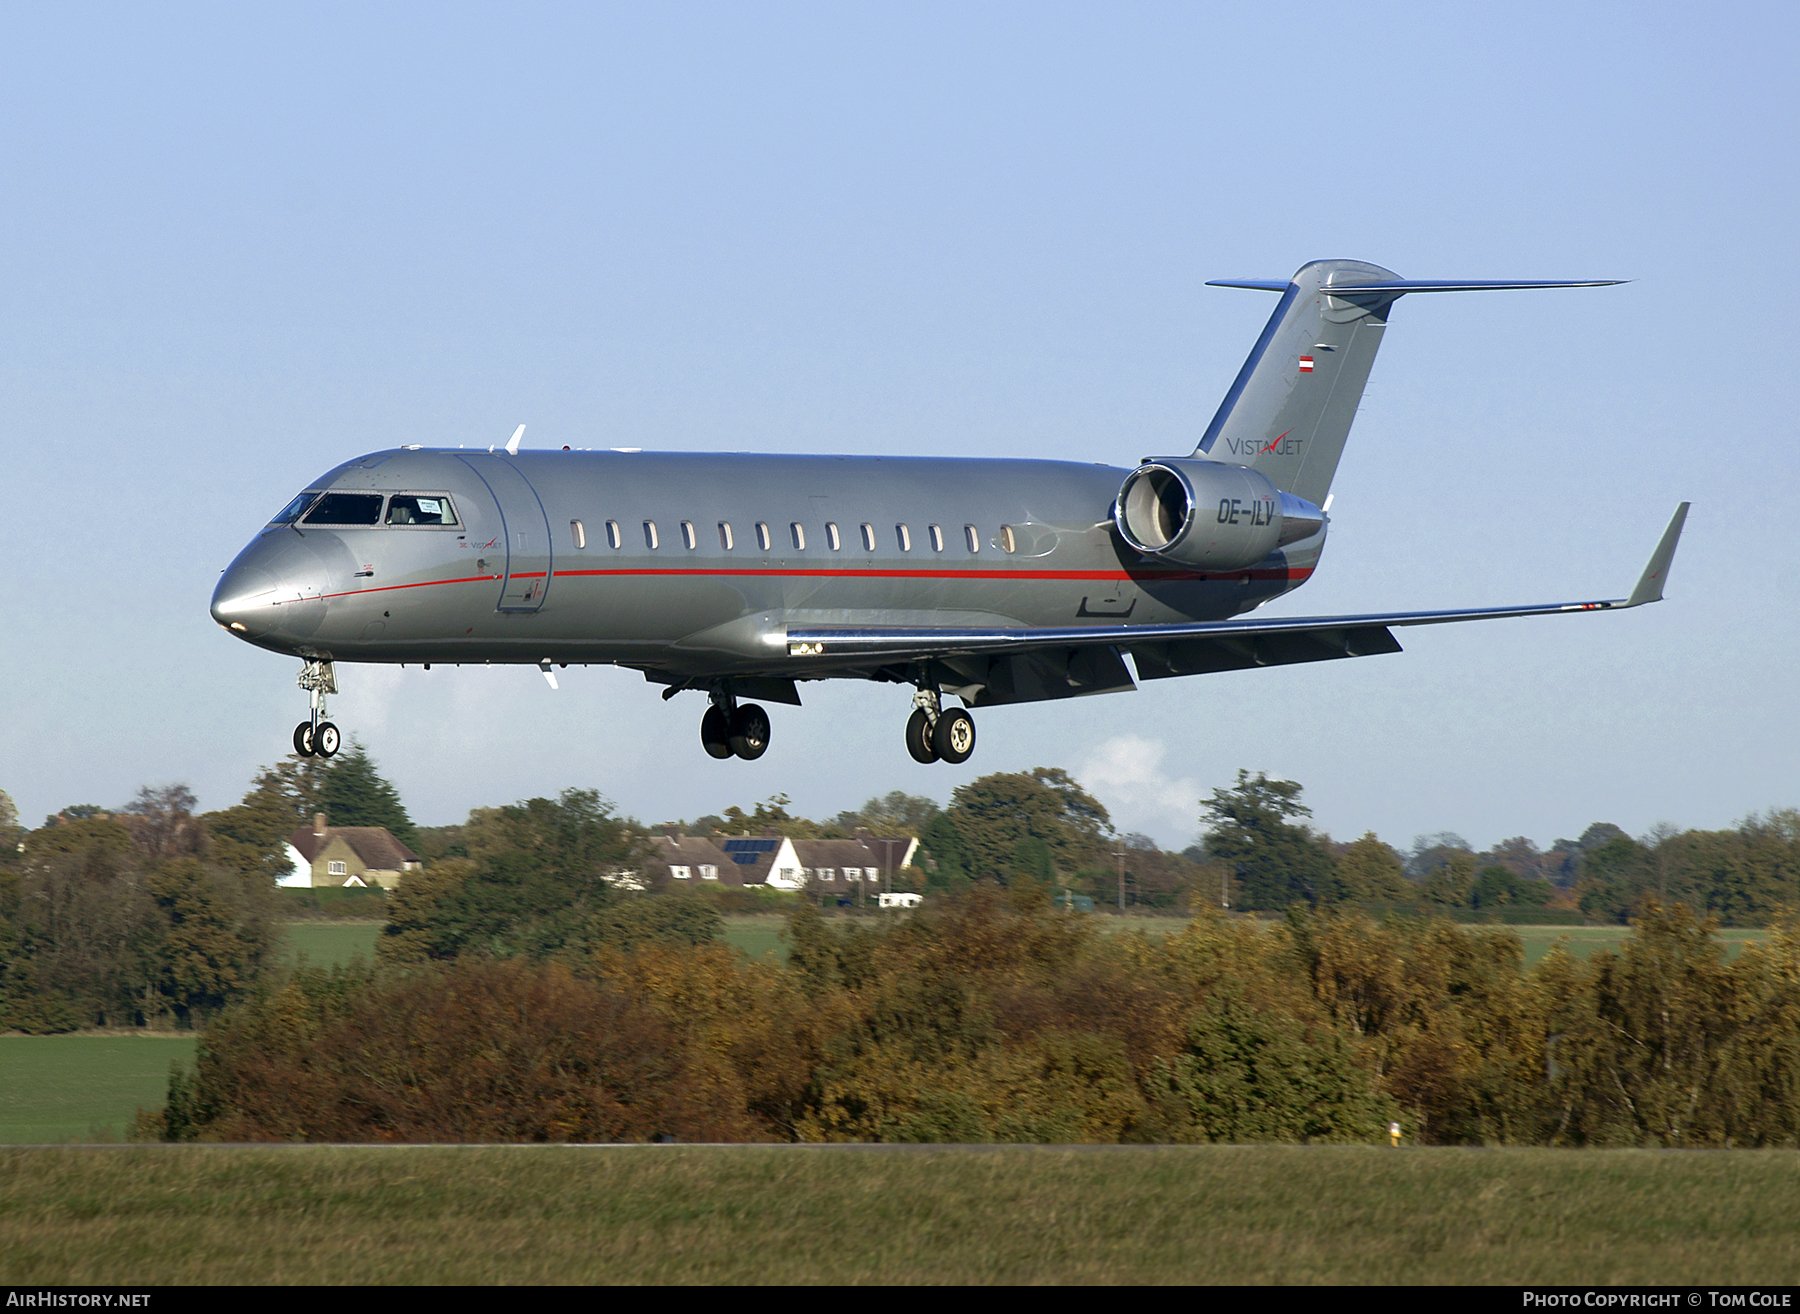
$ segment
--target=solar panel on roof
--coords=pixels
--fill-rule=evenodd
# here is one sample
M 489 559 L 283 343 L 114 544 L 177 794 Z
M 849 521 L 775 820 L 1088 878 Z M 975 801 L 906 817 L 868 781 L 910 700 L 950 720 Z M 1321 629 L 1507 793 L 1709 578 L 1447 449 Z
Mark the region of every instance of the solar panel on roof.
M 743 852 L 758 853 L 772 852 L 779 848 L 781 841 L 777 839 L 734 838 L 726 840 L 723 846 L 724 851 L 731 853 Z

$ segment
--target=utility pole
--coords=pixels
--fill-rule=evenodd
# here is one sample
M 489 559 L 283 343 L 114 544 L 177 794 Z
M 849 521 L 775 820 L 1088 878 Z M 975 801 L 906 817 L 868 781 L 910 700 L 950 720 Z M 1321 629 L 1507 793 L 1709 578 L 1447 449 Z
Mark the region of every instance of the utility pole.
M 1125 851 L 1122 849 L 1114 853 L 1118 860 L 1118 887 L 1117 904 L 1119 913 L 1123 913 L 1125 909 Z

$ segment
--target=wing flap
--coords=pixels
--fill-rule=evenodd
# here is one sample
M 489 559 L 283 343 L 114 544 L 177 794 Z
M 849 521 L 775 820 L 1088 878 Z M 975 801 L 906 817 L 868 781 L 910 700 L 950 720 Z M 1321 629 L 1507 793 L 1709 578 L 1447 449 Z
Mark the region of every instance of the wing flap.
M 1400 652 L 1402 647 L 1386 626 L 1366 626 L 1226 638 L 1206 638 L 1132 646 L 1130 652 L 1139 676 L 1146 680 Z

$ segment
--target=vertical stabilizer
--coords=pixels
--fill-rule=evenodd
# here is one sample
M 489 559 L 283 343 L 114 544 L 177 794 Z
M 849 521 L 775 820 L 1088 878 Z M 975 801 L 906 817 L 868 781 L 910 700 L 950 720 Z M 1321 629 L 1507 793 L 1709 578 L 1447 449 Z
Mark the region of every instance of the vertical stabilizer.
M 1198 446 L 1197 453 L 1257 470 L 1278 487 L 1316 505 L 1324 504 L 1386 325 L 1387 312 L 1398 293 L 1365 294 L 1350 298 L 1332 296 L 1331 283 L 1389 283 L 1398 277 L 1380 266 L 1345 260 L 1327 260 L 1307 264 L 1286 284 L 1222 281 L 1212 285 L 1282 290 L 1280 301 Z
M 1379 266 L 1351 260 L 1325 260 L 1306 264 L 1289 281 L 1217 280 L 1209 285 L 1279 291 L 1281 299 L 1196 449 L 1196 454 L 1256 469 L 1279 488 L 1316 505 L 1324 505 L 1395 299 L 1410 293 L 1604 286 L 1618 280 L 1557 281 L 1485 280 L 1407 280 Z

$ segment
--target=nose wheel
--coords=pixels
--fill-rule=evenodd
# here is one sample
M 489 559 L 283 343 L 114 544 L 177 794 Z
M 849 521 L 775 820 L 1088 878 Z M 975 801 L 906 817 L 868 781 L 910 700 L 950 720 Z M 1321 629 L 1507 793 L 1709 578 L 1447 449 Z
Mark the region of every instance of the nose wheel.
M 293 741 L 295 752 L 302 757 L 317 756 L 328 759 L 336 755 L 340 747 L 341 737 L 338 727 L 328 721 L 320 722 L 316 727 L 310 721 L 299 723 L 294 730 Z
M 337 692 L 333 662 L 307 659 L 298 678 L 299 686 L 309 692 L 311 711 L 309 719 L 295 726 L 292 740 L 295 753 L 303 757 L 317 756 L 328 759 L 336 755 L 342 742 L 338 727 L 326 718 L 326 696 Z
M 942 710 L 940 696 L 935 689 L 923 688 L 915 696 L 915 707 L 906 724 L 904 738 L 909 755 L 921 765 L 941 761 L 954 765 L 964 763 L 972 754 L 976 740 L 975 724 L 971 715 L 963 709 Z

